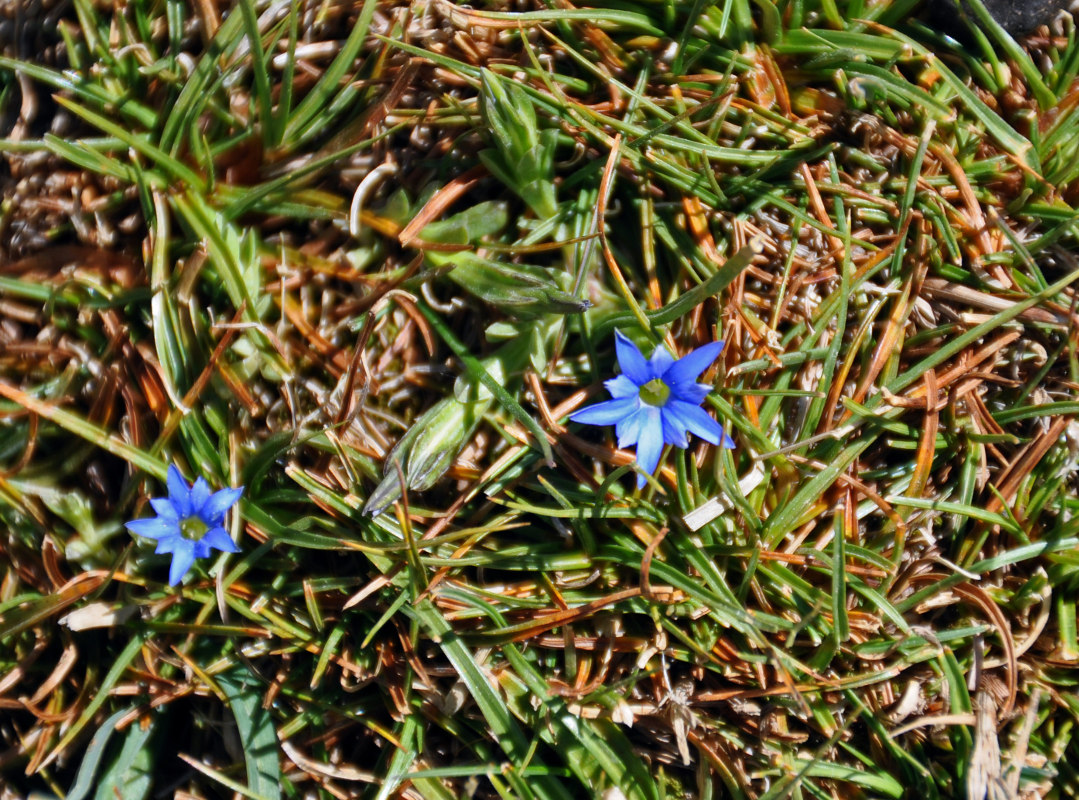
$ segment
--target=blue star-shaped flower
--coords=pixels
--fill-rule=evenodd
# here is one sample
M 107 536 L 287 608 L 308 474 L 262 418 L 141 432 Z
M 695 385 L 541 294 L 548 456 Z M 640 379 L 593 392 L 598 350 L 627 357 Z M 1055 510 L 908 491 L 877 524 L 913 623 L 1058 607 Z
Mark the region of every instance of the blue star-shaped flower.
M 634 343 L 620 332 L 616 330 L 616 355 L 623 374 L 604 382 L 613 399 L 584 408 L 569 415 L 572 421 L 594 425 L 615 425 L 620 449 L 636 444 L 638 463 L 646 473 L 656 470 L 664 443 L 683 448 L 688 447 L 688 433 L 692 432 L 712 444 L 733 448 L 735 444 L 716 420 L 712 419 L 700 406 L 713 387 L 696 382 L 696 378 L 713 362 L 722 350 L 725 342 L 717 341 L 697 349 L 676 361 L 663 346 L 657 346 L 647 361 Z M 638 489 L 644 486 L 645 476 L 638 475 Z
M 134 534 L 157 540 L 156 553 L 172 553 L 173 557 L 169 574 L 169 584 L 173 586 L 179 583 L 197 558 L 209 558 L 211 548 L 226 552 L 239 552 L 239 548 L 233 541 L 223 526 L 225 513 L 241 496 L 244 487 L 223 489 L 212 494 L 206 481 L 200 477 L 190 487 L 175 465 L 170 465 L 167 474 L 168 498 L 152 498 L 149 502 L 159 516 L 125 523 L 125 527 Z

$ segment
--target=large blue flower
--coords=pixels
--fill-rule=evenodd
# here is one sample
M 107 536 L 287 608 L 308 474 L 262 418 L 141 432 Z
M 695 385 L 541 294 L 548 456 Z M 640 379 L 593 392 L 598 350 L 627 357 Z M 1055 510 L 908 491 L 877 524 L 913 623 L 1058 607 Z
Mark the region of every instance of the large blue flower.
M 725 344 L 721 340 L 697 349 L 677 360 L 662 346 L 657 346 L 650 359 L 646 359 L 633 342 L 616 330 L 616 355 L 623 374 L 604 382 L 613 399 L 575 411 L 570 417 L 572 421 L 595 425 L 615 425 L 620 449 L 635 444 L 637 460 L 644 472 L 651 473 L 657 468 L 664 444 L 688 448 L 688 433 L 692 432 L 712 444 L 733 448 L 735 444 L 719 424 L 700 407 L 713 387 L 696 382 L 696 378 L 716 359 Z M 638 489 L 644 486 L 645 475 L 638 475 Z
M 238 548 L 223 526 L 225 513 L 241 496 L 244 487 L 223 489 L 212 494 L 206 481 L 200 477 L 190 486 L 175 465 L 170 465 L 167 475 L 168 498 L 152 498 L 149 502 L 159 516 L 124 523 L 128 530 L 135 534 L 157 540 L 156 553 L 171 553 L 173 557 L 169 574 L 169 585 L 177 585 L 197 558 L 209 558 L 211 548 L 226 552 L 239 552 Z

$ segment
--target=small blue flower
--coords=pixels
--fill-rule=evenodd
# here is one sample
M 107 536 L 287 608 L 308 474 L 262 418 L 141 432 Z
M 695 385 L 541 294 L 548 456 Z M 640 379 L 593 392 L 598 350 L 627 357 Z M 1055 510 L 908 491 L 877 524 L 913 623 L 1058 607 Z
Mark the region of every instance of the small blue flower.
M 156 553 L 172 553 L 173 557 L 169 574 L 169 584 L 173 586 L 179 583 L 197 558 L 209 558 L 211 548 L 226 552 L 239 552 L 239 548 L 233 541 L 223 526 L 225 513 L 242 495 L 243 487 L 223 489 L 212 494 L 206 481 L 200 477 L 190 487 L 175 465 L 170 465 L 167 475 L 168 498 L 151 498 L 150 504 L 159 516 L 125 523 L 125 527 L 134 534 L 157 540 Z
M 570 415 L 572 421 L 594 425 L 615 425 L 620 449 L 636 444 L 638 463 L 645 472 L 652 473 L 657 467 L 664 444 L 688 448 L 688 433 L 692 432 L 712 444 L 733 448 L 736 444 L 700 406 L 713 387 L 696 382 L 696 378 L 713 362 L 722 350 L 725 342 L 717 341 L 697 349 L 676 361 L 663 346 L 657 346 L 647 361 L 633 342 L 620 332 L 616 330 L 616 355 L 623 374 L 604 382 L 613 399 L 581 409 Z M 638 489 L 644 486 L 645 476 L 638 475 Z

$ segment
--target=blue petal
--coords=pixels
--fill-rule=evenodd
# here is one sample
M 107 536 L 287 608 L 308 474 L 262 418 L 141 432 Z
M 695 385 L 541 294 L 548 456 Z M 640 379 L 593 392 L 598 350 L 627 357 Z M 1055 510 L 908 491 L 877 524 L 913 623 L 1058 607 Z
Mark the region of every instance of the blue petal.
M 203 521 L 210 527 L 220 526 L 226 511 L 234 505 L 244 491 L 244 487 L 237 488 L 226 488 L 214 493 L 204 504 L 200 515 Z
M 646 409 L 648 417 L 642 425 L 636 453 L 637 461 L 643 471 L 650 474 L 654 472 L 659 462 L 664 443 L 662 417 L 658 408 L 652 407 Z M 638 475 L 637 487 L 642 488 L 645 483 L 644 475 Z
M 215 527 L 207 532 L 200 541 L 205 543 L 209 546 L 220 551 L 233 553 L 241 551 L 223 527 Z
M 623 374 L 615 377 L 604 382 L 604 386 L 614 399 L 620 399 L 638 395 L 640 387 L 631 380 L 628 376 Z
M 665 412 L 667 408 L 661 409 L 663 432 L 663 438 L 666 443 L 683 449 L 687 448 L 689 443 L 687 433 L 685 427 L 681 425 L 676 415 Z
M 607 401 L 581 409 L 570 415 L 570 419 L 575 422 L 594 425 L 609 425 L 614 424 L 625 418 L 635 410 L 639 404 L 637 397 L 626 397 Z
M 208 558 L 211 553 L 210 543 L 206 542 L 205 537 L 193 542 L 193 546 L 194 554 L 197 559 L 202 558 Z
M 620 331 L 616 331 L 616 353 L 618 362 L 624 374 L 636 385 L 641 386 L 650 381 L 653 377 L 648 363 L 635 344 Z
M 194 543 L 186 539 L 178 542 L 176 547 L 173 551 L 173 557 L 169 573 L 169 585 L 174 586 L 178 584 L 191 567 L 195 560 Z
M 192 487 L 190 494 L 190 513 L 201 517 L 203 509 L 206 503 L 210 498 L 210 488 L 205 479 L 200 476 L 196 480 Z
M 668 402 L 664 409 L 664 414 L 669 415 L 675 423 L 714 445 L 718 445 L 724 441 L 724 432 L 721 425 L 698 406 L 675 400 Z
M 641 404 L 637 411 L 617 423 L 616 428 L 616 434 L 618 438 L 618 448 L 624 448 L 636 444 L 639 439 L 642 427 L 649 417 L 649 409 L 654 408 Z
M 173 534 L 159 539 L 154 552 L 158 554 L 172 553 L 176 550 L 178 543 L 181 547 L 186 540 L 178 533 Z
M 157 514 L 162 517 L 179 522 L 179 517 L 176 510 L 172 505 L 168 498 L 152 498 L 149 502 Z
M 674 362 L 674 358 L 664 346 L 658 345 L 654 350 L 650 359 L 649 364 L 653 378 L 662 377 L 668 370 Z
M 167 484 L 169 496 L 169 500 L 179 517 L 186 517 L 191 516 L 190 494 L 190 488 L 175 464 L 169 466 L 167 476 Z
M 155 539 L 171 535 L 179 535 L 178 520 L 159 517 L 134 520 L 123 524 L 131 533 L 148 538 Z
M 720 340 L 703 346 L 693 351 L 672 364 L 663 376 L 668 385 L 693 381 L 707 368 L 714 362 L 724 347 L 724 342 Z
M 712 391 L 713 387 L 706 384 L 690 382 L 668 384 L 672 395 L 670 395 L 671 399 L 683 401 L 695 405 L 700 405 L 704 400 Z

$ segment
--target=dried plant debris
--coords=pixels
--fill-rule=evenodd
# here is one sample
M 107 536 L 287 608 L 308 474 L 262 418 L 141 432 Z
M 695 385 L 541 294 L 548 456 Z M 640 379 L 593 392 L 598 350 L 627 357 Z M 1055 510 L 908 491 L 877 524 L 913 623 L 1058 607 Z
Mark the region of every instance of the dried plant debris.
M 1079 44 L 1069 15 L 1045 24 L 1058 7 L 969 3 L 963 43 L 911 2 L 624 4 L 282 1 L 0 2 L 0 798 L 223 797 L 297 798 L 1068 797 L 1079 792 L 1076 685 L 1079 521 L 1079 303 Z

